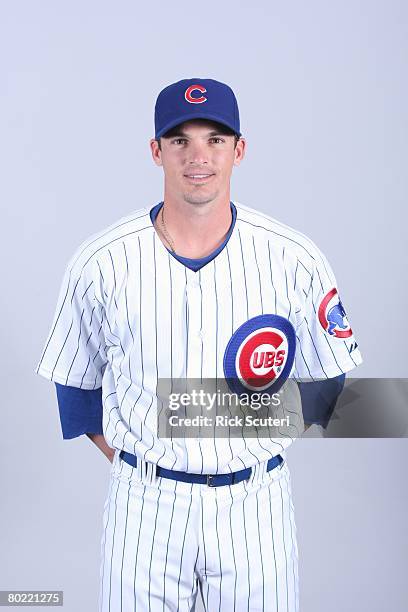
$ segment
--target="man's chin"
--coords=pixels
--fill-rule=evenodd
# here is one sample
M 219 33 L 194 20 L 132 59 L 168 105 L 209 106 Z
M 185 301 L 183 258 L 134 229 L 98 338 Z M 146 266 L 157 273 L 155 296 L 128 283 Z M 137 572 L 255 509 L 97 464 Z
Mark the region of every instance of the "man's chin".
M 183 194 L 184 201 L 190 204 L 196 205 L 205 204 L 209 203 L 215 200 L 219 192 L 205 193 L 196 193 L 188 192 Z

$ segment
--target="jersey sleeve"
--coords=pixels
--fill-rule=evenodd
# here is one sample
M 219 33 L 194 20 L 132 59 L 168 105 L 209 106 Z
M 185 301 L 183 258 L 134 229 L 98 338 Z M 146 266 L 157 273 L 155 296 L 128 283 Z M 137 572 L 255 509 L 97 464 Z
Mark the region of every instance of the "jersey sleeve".
M 92 434 L 103 434 L 103 416 L 102 389 L 87 390 L 55 383 L 63 439 L 71 439 L 87 433 Z
M 302 408 L 304 423 L 308 425 L 313 424 L 317 424 L 327 429 L 329 422 L 334 411 L 337 400 L 344 386 L 346 374 L 335 377 L 316 381 L 299 382 L 298 384 L 301 397 Z
M 95 288 L 99 282 L 94 272 L 95 267 L 91 260 L 84 263 L 83 258 L 74 256 L 68 264 L 63 278 L 58 297 L 53 321 L 40 359 L 37 365 L 35 372 L 51 381 L 64 385 L 85 389 L 95 389 L 101 387 L 103 374 L 107 361 L 106 348 L 103 328 L 104 308 L 95 295 Z
M 316 247 L 316 257 L 313 263 L 306 291 L 302 290 L 303 295 L 300 322 L 296 331 L 296 348 L 294 366 L 295 378 L 300 378 L 306 381 L 336 377 L 349 371 L 362 363 L 362 357 L 354 333 L 339 295 L 336 278 L 326 258 Z

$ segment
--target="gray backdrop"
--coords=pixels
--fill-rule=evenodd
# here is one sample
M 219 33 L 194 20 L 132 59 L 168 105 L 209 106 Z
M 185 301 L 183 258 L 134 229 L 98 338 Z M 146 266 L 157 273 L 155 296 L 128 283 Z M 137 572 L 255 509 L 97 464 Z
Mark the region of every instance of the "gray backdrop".
M 407 93 L 406 86 L 408 6 L 404 1 L 274 2 L 209 1 L 203 4 L 156 2 L 149 7 L 135 2 L 25 2 L 1 3 L 0 48 L 2 105 L 0 119 L 2 241 L 1 360 L 2 384 L 0 540 L 0 589 L 64 589 L 67 612 L 96 610 L 102 513 L 110 464 L 86 437 L 62 441 L 54 386 L 33 373 L 51 323 L 62 275 L 69 257 L 85 238 L 139 207 L 158 202 L 162 196 L 162 171 L 152 163 L 147 141 L 153 134 L 153 105 L 160 88 L 180 78 L 199 76 L 227 81 L 237 94 L 248 156 L 234 172 L 232 198 L 268 213 L 310 236 L 326 254 L 333 268 L 364 359 L 357 375 L 367 377 L 407 377 L 407 365 L 404 334 L 406 307 L 406 260 L 402 236 L 407 217 Z M 406 439 L 308 439 L 309 432 L 288 451 L 298 532 L 302 612 L 406 610 L 407 526 Z

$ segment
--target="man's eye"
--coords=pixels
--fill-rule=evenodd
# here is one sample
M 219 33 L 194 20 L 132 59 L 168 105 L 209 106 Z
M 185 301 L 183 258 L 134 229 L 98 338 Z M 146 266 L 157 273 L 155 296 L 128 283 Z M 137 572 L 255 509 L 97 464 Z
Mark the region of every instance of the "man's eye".
M 217 137 L 213 137 L 211 140 L 211 141 L 215 141 L 224 142 L 222 138 Z
M 174 140 L 173 143 L 178 144 L 182 142 L 186 142 L 186 139 L 180 138 L 178 138 Z

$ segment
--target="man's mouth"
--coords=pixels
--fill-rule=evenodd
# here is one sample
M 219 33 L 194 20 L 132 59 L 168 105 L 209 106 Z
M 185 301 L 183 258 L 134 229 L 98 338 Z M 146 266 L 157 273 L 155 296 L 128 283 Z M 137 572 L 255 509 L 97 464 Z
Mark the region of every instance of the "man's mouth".
M 212 173 L 190 173 L 188 174 L 184 174 L 185 178 L 186 178 L 191 181 L 194 182 L 198 183 L 203 182 L 215 175 Z

